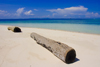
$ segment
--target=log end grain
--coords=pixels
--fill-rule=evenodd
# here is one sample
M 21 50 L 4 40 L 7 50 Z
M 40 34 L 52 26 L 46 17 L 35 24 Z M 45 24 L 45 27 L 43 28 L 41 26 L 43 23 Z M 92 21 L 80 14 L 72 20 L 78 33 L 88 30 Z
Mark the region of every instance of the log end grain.
M 68 63 L 73 63 L 74 62 L 76 57 L 76 53 L 74 49 L 70 50 L 66 55 L 65 62 Z
M 14 30 L 14 32 L 22 32 L 20 28 L 19 27 L 15 27 Z

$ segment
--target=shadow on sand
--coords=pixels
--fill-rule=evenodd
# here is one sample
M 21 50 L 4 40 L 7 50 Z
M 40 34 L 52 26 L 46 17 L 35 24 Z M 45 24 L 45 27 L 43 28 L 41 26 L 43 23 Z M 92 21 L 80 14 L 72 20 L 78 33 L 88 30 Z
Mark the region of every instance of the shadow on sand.
M 74 62 L 80 61 L 77 57 Z
M 65 63 L 68 64 L 72 64 L 81 60 L 77 58 L 75 58 L 75 61 L 71 63 Z

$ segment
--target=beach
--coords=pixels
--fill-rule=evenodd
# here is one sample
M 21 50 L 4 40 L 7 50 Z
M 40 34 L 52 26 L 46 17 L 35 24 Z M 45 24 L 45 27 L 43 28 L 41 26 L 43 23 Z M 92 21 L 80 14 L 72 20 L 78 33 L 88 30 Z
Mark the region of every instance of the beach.
M 0 25 L 0 67 L 68 67 L 99 67 L 100 65 L 100 35 L 98 34 L 89 34 L 85 33 L 73 32 L 57 30 L 46 29 L 38 28 L 32 28 L 24 27 L 20 27 L 22 31 L 21 33 L 15 33 L 6 29 L 10 26 L 6 25 Z M 76 53 L 76 59 L 74 63 L 68 64 L 65 63 L 58 58 L 49 51 L 43 47 L 36 43 L 36 41 L 31 38 L 30 35 L 33 31 L 34 32 L 43 36 L 50 39 L 64 43 L 71 47 L 75 49 Z

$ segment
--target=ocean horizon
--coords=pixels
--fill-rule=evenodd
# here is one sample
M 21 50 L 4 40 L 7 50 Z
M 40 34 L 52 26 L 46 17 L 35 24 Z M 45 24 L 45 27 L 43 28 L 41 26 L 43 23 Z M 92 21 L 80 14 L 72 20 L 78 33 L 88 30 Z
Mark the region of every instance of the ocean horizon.
M 58 30 L 62 30 L 76 32 L 87 33 L 96 34 L 100 34 L 100 19 L 50 19 L 46 18 L 48 19 L 0 19 L 0 25 L 9 25 L 16 26 L 25 27 L 40 28 L 51 29 Z

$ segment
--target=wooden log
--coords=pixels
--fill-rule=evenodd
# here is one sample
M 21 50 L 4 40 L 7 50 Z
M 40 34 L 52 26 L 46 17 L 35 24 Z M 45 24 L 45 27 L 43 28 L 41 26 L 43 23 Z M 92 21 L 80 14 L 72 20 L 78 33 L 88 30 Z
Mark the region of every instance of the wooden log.
M 21 29 L 19 27 L 15 27 L 11 26 L 13 27 L 8 27 L 8 30 L 10 30 L 14 32 L 21 32 Z
M 67 45 L 63 43 L 52 40 L 39 35 L 40 34 L 32 33 L 31 32 L 31 36 L 30 34 L 31 38 L 32 38 L 39 44 L 47 49 L 60 59 L 66 63 L 70 63 L 74 62 L 76 57 L 76 53 L 74 49 L 71 47 L 70 47 Z

